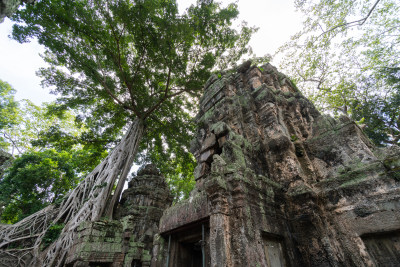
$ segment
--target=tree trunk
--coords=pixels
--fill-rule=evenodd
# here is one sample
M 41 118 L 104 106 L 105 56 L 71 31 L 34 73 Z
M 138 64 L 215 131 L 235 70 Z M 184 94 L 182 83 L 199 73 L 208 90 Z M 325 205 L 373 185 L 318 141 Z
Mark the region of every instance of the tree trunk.
M 58 208 L 53 205 L 32 215 L 17 223 L 1 229 L 0 238 L 1 242 L 0 249 L 17 240 L 34 237 L 36 238 L 34 246 L 31 248 L 35 261 L 31 263 L 31 266 L 63 266 L 66 255 L 71 247 L 75 238 L 77 227 L 84 221 L 96 221 L 105 215 L 111 217 L 113 212 L 113 208 L 118 201 L 128 174 L 131 167 L 144 131 L 144 125 L 142 119 L 135 119 L 128 131 L 121 141 L 99 165 L 68 195 Z M 47 250 L 46 254 L 41 254 L 40 246 L 42 243 L 42 239 L 49 227 L 54 224 L 60 224 L 62 223 L 66 224 L 57 240 L 51 244 Z M 113 187 L 118 182 L 114 195 L 111 195 Z M 9 255 L 9 252 L 4 250 L 0 252 L 0 258 L 3 253 Z M 16 254 L 16 258 L 20 257 Z

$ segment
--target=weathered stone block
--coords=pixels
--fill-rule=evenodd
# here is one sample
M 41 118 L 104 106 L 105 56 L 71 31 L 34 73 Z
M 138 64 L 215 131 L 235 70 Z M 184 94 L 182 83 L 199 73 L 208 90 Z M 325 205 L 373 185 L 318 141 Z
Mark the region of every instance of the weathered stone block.
M 200 153 L 201 152 L 205 152 L 204 151 L 213 147 L 216 145 L 216 137 L 212 132 L 203 142 L 201 149 Z
M 398 213 L 393 199 L 398 199 L 399 182 L 392 177 L 398 170 L 397 153 L 384 156 L 378 161 L 372 150 L 372 146 L 357 126 L 346 118 L 338 120 L 321 115 L 309 101 L 303 97 L 286 76 L 279 72 L 270 64 L 263 65 L 263 73 L 248 62 L 240 67 L 236 76 L 227 76 L 214 82 L 203 98 L 209 104 L 202 104 L 199 117 L 200 127 L 196 140 L 203 153 L 197 156 L 198 166 L 195 171 L 196 188 L 191 195 L 191 199 L 201 194 L 206 194 L 209 209 L 208 217 L 210 229 L 208 260 L 211 266 L 249 266 L 253 264 L 263 266 L 286 264 L 290 266 L 370 266 L 373 259 L 362 248 L 361 234 L 368 232 L 400 229 L 400 225 L 394 219 Z M 173 208 L 164 213 L 160 226 L 167 231 L 173 232 L 197 222 L 200 218 L 192 215 L 195 209 L 187 203 Z M 218 101 L 217 85 L 223 83 L 225 88 L 236 88 L 234 92 L 226 93 L 222 101 Z M 215 133 L 215 139 L 204 138 L 205 132 Z M 204 179 L 205 166 L 212 166 Z M 386 218 L 382 224 L 378 214 Z M 176 264 L 176 259 L 170 258 Z
M 218 138 L 218 143 L 219 147 L 223 147 L 223 146 L 226 142 L 227 141 L 227 137 L 225 136 L 221 136 L 223 137 Z
M 261 71 L 258 67 L 255 67 L 251 69 L 247 75 L 247 77 L 251 78 L 256 77 L 260 77 L 262 76 L 262 72 Z
M 215 151 L 214 149 L 210 149 L 204 152 L 200 155 L 200 162 L 209 162 L 212 158 L 213 154 L 214 156 Z
M 255 89 L 260 87 L 262 84 L 262 83 L 259 77 L 254 77 L 250 79 L 249 82 L 249 86 L 250 84 L 251 89 Z
M 211 132 L 212 132 L 218 137 L 220 137 L 222 135 L 226 135 L 228 133 L 229 129 L 226 123 L 224 122 L 220 121 L 216 123 L 211 125 L 210 128 Z
M 198 164 L 195 169 L 194 172 L 194 176 L 196 180 L 200 178 L 201 178 L 206 175 L 209 170 L 209 165 L 207 163 L 203 162 L 203 163 Z

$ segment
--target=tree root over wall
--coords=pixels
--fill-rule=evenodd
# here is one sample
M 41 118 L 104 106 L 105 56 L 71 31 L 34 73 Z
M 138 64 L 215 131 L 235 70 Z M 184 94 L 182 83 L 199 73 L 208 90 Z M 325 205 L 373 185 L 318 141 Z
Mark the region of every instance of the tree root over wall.
M 0 253 L 1 265 L 8 262 L 14 266 L 63 266 L 66 256 L 73 243 L 77 229 L 82 221 L 97 221 L 103 216 L 112 217 L 113 208 L 118 200 L 131 167 L 144 129 L 143 121 L 136 119 L 131 125 L 129 130 L 122 140 L 102 162 L 71 192 L 66 196 L 60 205 L 52 205 L 45 208 L 13 225 L 0 225 Z M 65 224 L 58 238 L 46 248 L 44 241 L 45 234 L 51 226 Z M 112 190 L 116 184 L 116 190 Z

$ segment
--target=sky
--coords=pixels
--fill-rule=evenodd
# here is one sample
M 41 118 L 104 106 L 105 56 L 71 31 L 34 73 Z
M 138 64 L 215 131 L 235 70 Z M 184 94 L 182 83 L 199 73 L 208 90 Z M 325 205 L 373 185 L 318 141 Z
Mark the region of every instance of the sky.
M 16 96 L 16 100 L 28 99 L 37 105 L 55 100 L 56 96 L 49 94 L 49 89 L 41 87 L 40 83 L 41 79 L 35 75 L 38 69 L 47 65 L 39 55 L 44 52 L 44 48 L 35 41 L 29 43 L 21 44 L 9 38 L 12 28 L 12 23 L 9 19 L 5 19 L 4 23 L 0 23 L 0 79 L 9 83 L 17 91 Z M 250 42 L 254 53 L 258 56 L 263 56 L 267 54 L 273 55 L 279 47 L 289 40 L 290 36 L 294 34 L 301 29 L 301 24 L 302 18 L 300 13 L 295 12 L 293 0 L 238 0 L 239 12 L 240 12 L 238 22 L 245 21 L 251 26 L 259 27 L 258 33 L 254 34 Z M 178 4 L 181 12 L 196 0 L 178 0 Z M 233 1 L 224 0 L 223 3 L 228 3 Z M 275 59 L 273 65 L 279 65 Z

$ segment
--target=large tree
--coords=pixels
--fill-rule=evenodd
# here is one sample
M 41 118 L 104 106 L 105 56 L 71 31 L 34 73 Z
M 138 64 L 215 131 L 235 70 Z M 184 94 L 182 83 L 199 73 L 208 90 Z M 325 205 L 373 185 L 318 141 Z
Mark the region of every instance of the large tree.
M 237 5 L 233 4 L 223 7 L 212 1 L 199 1 L 187 9 L 185 13 L 179 14 L 176 2 L 172 0 L 103 0 L 79 0 L 75 1 L 43 0 L 17 13 L 16 20 L 25 23 L 14 26 L 13 37 L 22 43 L 35 36 L 46 48 L 45 59 L 51 67 L 40 71 L 44 84 L 53 88 L 53 92 L 59 95 L 58 101 L 61 109 L 73 108 L 81 111 L 81 119 L 97 133 L 105 134 L 123 129 L 127 123 L 131 125 L 120 142 L 102 163 L 95 168 L 78 187 L 73 190 L 57 208 L 49 208 L 23 220 L 12 229 L 4 232 L 1 239 L 5 240 L 0 247 L 17 240 L 19 226 L 47 214 L 45 227 L 35 228 L 34 234 L 39 236 L 33 248 L 37 256 L 41 240 L 49 224 L 48 217 L 52 223 L 62 222 L 66 223 L 59 239 L 50 246 L 42 263 L 47 266 L 61 264 L 74 238 L 76 228 L 83 220 L 98 220 L 102 215 L 112 217 L 114 205 L 119 198 L 124 183 L 139 146 L 144 143 L 169 148 L 177 145 L 175 141 L 186 135 L 188 130 L 187 126 L 204 82 L 216 67 L 223 68 L 235 62 L 248 50 L 246 46 L 254 29 L 242 25 L 240 33 L 232 28 L 232 22 L 238 15 Z
M 393 128 L 394 124 L 385 119 L 388 114 L 374 117 L 360 116 L 363 112 L 366 115 L 370 114 L 367 110 L 379 113 L 383 106 L 393 106 L 394 95 L 398 92 L 391 82 L 387 70 L 399 68 L 400 62 L 398 55 L 400 51 L 400 2 L 395 0 L 330 1 L 326 0 L 295 0 L 296 8 L 305 15 L 302 31 L 291 37 L 293 38 L 280 49 L 285 55 L 282 66 L 291 77 L 305 89 L 307 94 L 321 110 L 337 115 L 344 114 L 358 120 L 370 123 L 369 128 L 367 132 L 376 144 L 398 143 L 398 130 Z M 395 109 L 384 109 L 390 113 L 389 117 L 396 117 Z M 372 125 L 381 125 L 376 132 Z
M 52 87 L 54 93 L 59 94 L 58 102 L 62 108 L 70 108 L 82 111 L 80 119 L 102 136 L 119 130 L 133 120 L 139 134 L 137 144 L 159 143 L 161 145 L 174 146 L 176 140 L 186 136 L 191 117 L 189 113 L 194 108 L 204 82 L 209 76 L 214 66 L 224 67 L 238 60 L 243 53 L 247 51 L 246 45 L 253 29 L 243 26 L 241 34 L 231 28 L 232 21 L 238 14 L 236 5 L 230 4 L 224 9 L 212 1 L 199 1 L 197 6 L 191 6 L 185 13 L 180 15 L 175 1 L 42 1 L 18 14 L 17 21 L 24 22 L 28 25 L 15 25 L 12 37 L 22 42 L 34 37 L 47 48 L 45 59 L 52 67 L 40 70 L 44 85 Z M 142 136 L 145 127 L 148 131 Z

